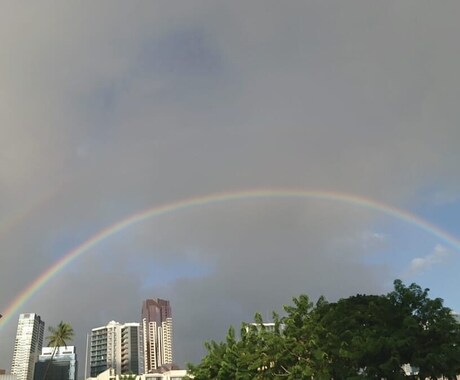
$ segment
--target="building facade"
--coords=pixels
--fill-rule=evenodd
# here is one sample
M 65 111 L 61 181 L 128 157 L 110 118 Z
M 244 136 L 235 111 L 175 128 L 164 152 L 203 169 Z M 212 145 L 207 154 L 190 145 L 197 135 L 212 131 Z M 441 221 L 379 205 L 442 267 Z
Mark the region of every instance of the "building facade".
M 139 323 L 127 323 L 123 324 L 113 321 L 104 326 L 92 329 L 90 344 L 90 376 L 95 377 L 108 369 L 113 369 L 116 374 L 138 374 L 142 372 L 141 365 L 142 356 L 141 351 L 142 346 L 140 340 Z
M 143 363 L 145 373 L 150 373 L 154 372 L 159 368 L 164 365 L 173 363 L 173 359 L 172 344 L 173 340 L 172 335 L 172 314 L 170 304 L 168 300 L 158 299 L 148 299 L 143 302 L 141 315 L 142 321 L 142 331 L 143 353 L 144 358 Z
M 46 373 L 46 380 L 77 380 L 78 365 L 76 352 L 74 346 L 69 346 L 65 347 L 44 347 L 38 361 L 35 366 L 34 380 L 43 380 Z
M 43 345 L 44 323 L 38 315 L 34 313 L 23 313 L 25 314 L 20 314 L 14 348 L 11 373 L 17 377 L 17 380 L 33 380 L 34 376 L 35 364 L 37 361 Z
M 161 372 L 154 372 L 154 373 L 138 375 L 135 380 L 181 380 L 186 378 L 188 374 L 186 370 L 179 370 L 169 370 Z M 120 375 L 116 375 L 114 370 L 109 369 L 104 372 L 100 374 L 95 378 L 90 378 L 86 380 L 123 380 Z
M 17 376 L 12 374 L 1 374 L 0 372 L 0 380 L 17 380 Z

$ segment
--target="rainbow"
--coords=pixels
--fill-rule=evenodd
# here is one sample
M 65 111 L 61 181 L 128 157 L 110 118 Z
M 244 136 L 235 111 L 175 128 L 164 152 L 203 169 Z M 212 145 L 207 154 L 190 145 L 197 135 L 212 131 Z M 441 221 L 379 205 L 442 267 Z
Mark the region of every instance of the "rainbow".
M 4 326 L 32 296 L 44 287 L 53 277 L 81 255 L 105 240 L 127 228 L 151 218 L 188 209 L 235 201 L 263 199 L 298 199 L 303 200 L 307 199 L 337 202 L 365 208 L 371 210 L 380 212 L 413 225 L 445 242 L 455 249 L 460 252 L 460 240 L 449 234 L 438 227 L 408 212 L 368 198 L 351 194 L 329 191 L 309 191 L 298 189 L 256 189 L 252 190 L 216 193 L 184 199 L 142 210 L 123 219 L 101 230 L 78 246 L 68 252 L 42 273 L 19 294 L 7 307 L 3 312 L 3 317 L 0 321 L 0 329 Z

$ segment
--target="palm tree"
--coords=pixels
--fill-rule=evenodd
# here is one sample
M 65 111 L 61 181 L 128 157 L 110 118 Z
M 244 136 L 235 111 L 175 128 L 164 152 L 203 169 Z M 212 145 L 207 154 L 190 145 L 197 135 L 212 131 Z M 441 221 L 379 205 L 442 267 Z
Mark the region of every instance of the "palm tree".
M 63 346 L 67 348 L 67 343 L 71 341 L 75 335 L 72 326 L 68 323 L 61 321 L 56 328 L 49 326 L 48 330 L 51 334 L 45 338 L 48 342 L 48 347 L 54 347 L 50 360 L 48 362 L 43 378 L 45 380 L 50 366 L 52 362 L 58 348 L 59 347 Z

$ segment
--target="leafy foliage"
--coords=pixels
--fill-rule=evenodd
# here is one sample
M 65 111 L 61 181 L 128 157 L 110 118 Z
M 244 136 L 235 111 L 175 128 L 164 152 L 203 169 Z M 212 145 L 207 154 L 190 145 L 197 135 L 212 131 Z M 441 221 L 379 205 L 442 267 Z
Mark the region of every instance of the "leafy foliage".
M 137 375 L 135 374 L 131 374 L 132 373 L 128 374 L 123 374 L 119 375 L 119 379 L 122 380 L 135 380 L 137 379 Z
M 280 318 L 277 314 L 273 314 L 274 328 L 266 328 L 260 315 L 256 314 L 254 324 L 242 324 L 240 338 L 236 338 L 234 329 L 230 327 L 225 341 L 220 343 L 212 341 L 204 344 L 208 352 L 199 365 L 189 365 L 190 374 L 197 380 L 252 379 L 382 379 L 406 379 L 402 366 L 407 363 L 418 369 L 420 378 L 453 378 L 460 373 L 460 326 L 453 317 L 450 309 L 443 306 L 442 298 L 429 299 L 427 289 L 422 290 L 416 283 L 406 287 L 400 280 L 395 280 L 393 291 L 386 295 L 356 295 L 331 304 L 321 297 L 314 305 L 305 294 L 293 299 L 293 305 L 284 307 L 286 315 Z
M 61 321 L 56 328 L 50 326 L 48 329 L 50 333 L 50 335 L 46 337 L 49 347 L 58 347 L 62 346 L 67 347 L 68 342 L 73 339 L 74 335 L 74 331 L 71 325 L 65 322 Z

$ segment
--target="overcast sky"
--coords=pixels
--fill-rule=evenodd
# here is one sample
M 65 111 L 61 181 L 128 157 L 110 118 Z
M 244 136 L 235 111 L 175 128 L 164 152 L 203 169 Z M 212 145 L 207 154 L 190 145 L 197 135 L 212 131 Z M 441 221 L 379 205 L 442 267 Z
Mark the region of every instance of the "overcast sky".
M 459 3 L 455 1 L 320 1 L 130 1 L 3 3 L 0 20 L 0 314 L 36 278 L 60 258 L 104 228 L 136 212 L 162 204 L 211 193 L 266 188 L 290 188 L 333 191 L 369 198 L 412 213 L 460 238 L 460 148 L 460 94 Z M 446 305 L 460 311 L 457 279 L 460 249 L 411 224 L 367 208 L 341 202 L 291 198 L 233 201 L 174 212 L 127 228 L 86 252 L 57 274 L 16 312 L 38 312 L 49 327 L 63 320 L 73 324 L 83 374 L 86 333 L 111 321 L 138 322 L 143 298 L 169 298 L 173 310 L 175 359 L 180 365 L 201 358 L 204 340 L 224 338 L 228 326 L 250 320 L 258 310 L 265 318 L 303 292 L 315 299 L 322 294 L 331 300 L 354 294 L 388 292 L 395 277 L 430 288 L 432 296 L 444 297 Z M 0 327 L 0 367 L 10 370 L 18 314 Z

